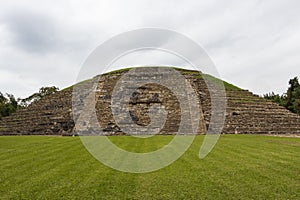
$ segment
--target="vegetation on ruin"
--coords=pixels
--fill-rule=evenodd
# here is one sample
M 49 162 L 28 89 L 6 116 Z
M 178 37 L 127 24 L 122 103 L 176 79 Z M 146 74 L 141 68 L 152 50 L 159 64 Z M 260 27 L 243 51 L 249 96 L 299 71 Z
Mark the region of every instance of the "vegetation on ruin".
M 197 78 L 205 78 L 205 79 L 213 82 L 214 83 L 221 84 L 223 83 L 226 90 L 242 90 L 238 87 L 233 85 L 225 81 L 223 81 L 215 77 L 208 74 L 204 74 L 198 71 L 194 70 L 187 70 L 182 68 L 176 67 L 172 67 L 177 70 L 178 70 L 184 75 L 192 75 Z M 125 72 L 133 68 L 127 67 L 129 68 L 125 68 L 112 71 L 104 74 L 105 75 L 112 75 Z M 164 67 L 168 67 L 166 66 L 161 66 Z

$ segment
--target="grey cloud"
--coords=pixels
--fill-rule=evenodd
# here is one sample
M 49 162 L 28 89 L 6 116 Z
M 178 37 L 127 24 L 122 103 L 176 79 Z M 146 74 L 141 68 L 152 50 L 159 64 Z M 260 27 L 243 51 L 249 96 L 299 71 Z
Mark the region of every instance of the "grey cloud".
M 2 81 L 0 85 L 0 91 L 13 91 L 18 96 L 35 92 L 31 89 L 47 84 L 56 85 L 62 88 L 67 86 L 73 82 L 80 67 L 89 54 L 98 45 L 117 34 L 143 27 L 159 27 L 173 30 L 186 35 L 204 47 L 216 65 L 222 78 L 239 86 L 261 94 L 272 91 L 284 92 L 288 79 L 300 74 L 300 61 L 298 57 L 300 49 L 300 20 L 299 13 L 300 1 L 294 0 L 281 1 L 273 0 L 252 0 L 236 1 L 232 0 L 224 1 L 220 0 L 204 1 L 191 0 L 183 1 L 177 1 L 167 0 L 154 3 L 150 0 L 138 1 L 140 0 L 126 1 L 115 0 L 107 1 L 62 1 L 56 4 L 49 0 L 41 1 L 36 0 L 24 1 L 11 0 L 2 2 L 0 9 L 0 70 L 3 69 L 11 74 L 10 87 Z M 180 60 L 172 57 L 155 55 L 147 57 L 138 54 L 127 59 L 126 63 L 141 63 L 145 60 L 156 63 L 179 65 L 185 65 Z M 163 47 L 173 40 L 149 35 L 146 40 L 158 42 Z M 28 84 L 33 86 L 23 87 L 24 83 L 21 78 L 13 80 L 15 74 L 26 78 Z M 134 38 L 134 42 L 141 43 L 145 38 Z M 0 79 L 5 78 L 5 74 L 0 74 Z M 18 88 L 23 88 L 25 92 Z
M 46 15 L 39 13 L 30 12 L 22 11 L 16 11 L 12 13 L 9 13 L 6 17 L 6 24 L 8 28 L 12 33 L 14 40 L 14 44 L 25 51 L 43 53 L 47 52 L 52 51 L 57 47 L 59 40 L 58 35 L 58 31 L 52 18 Z

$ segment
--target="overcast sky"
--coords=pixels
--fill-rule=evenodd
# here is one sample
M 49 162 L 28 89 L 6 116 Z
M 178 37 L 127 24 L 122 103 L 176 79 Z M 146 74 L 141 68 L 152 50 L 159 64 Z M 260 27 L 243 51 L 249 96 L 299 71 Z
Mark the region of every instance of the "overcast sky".
M 285 92 L 289 79 L 300 75 L 300 0 L 275 0 L 211 1 L 188 0 L 182 1 L 129 0 L 83 1 L 49 1 L 31 1 L 1 0 L 0 13 L 0 92 L 5 93 L 12 93 L 17 97 L 25 97 L 37 91 L 40 87 L 53 85 L 63 88 L 71 85 L 75 82 L 81 66 L 90 53 L 99 45 L 113 36 L 129 30 L 147 27 L 155 27 L 173 30 L 186 35 L 204 47 L 215 64 L 221 77 L 227 81 L 258 94 L 262 94 L 272 91 L 279 93 Z M 160 63 L 160 59 L 156 59 L 154 63 Z M 169 64 L 174 64 L 175 59 Z

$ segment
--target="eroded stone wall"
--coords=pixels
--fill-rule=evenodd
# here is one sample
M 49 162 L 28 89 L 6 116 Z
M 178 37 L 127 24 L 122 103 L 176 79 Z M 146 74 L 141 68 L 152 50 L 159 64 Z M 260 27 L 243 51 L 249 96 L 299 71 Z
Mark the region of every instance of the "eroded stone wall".
M 222 133 L 229 134 L 300 134 L 300 117 L 280 106 L 255 95 L 248 91 L 235 88 L 226 87 L 226 92 L 227 104 L 225 125 Z M 52 95 L 46 97 L 37 102 L 31 104 L 28 108 L 19 110 L 13 114 L 0 120 L 0 135 L 32 135 L 36 134 L 49 135 L 74 135 L 74 125 L 72 109 L 72 88 L 69 88 Z M 130 113 L 132 120 L 138 125 L 145 126 L 150 123 L 150 119 L 148 115 L 149 108 L 155 104 L 164 105 L 168 115 L 165 125 L 159 134 L 176 134 L 180 121 L 180 106 L 177 98 L 168 88 L 155 84 L 146 84 L 136 90 L 130 99 L 129 106 Z M 111 110 L 111 99 L 112 91 L 116 83 L 127 70 L 106 74 L 101 76 L 95 98 L 97 101 L 95 106 L 98 119 L 105 134 L 110 135 L 118 135 L 123 134 L 115 122 Z M 202 114 L 198 119 L 200 124 L 197 134 L 205 134 L 207 128 L 210 122 L 211 112 L 211 104 L 210 94 L 207 88 L 206 83 L 199 72 L 184 70 L 178 70 L 189 82 L 192 86 L 197 96 L 199 103 L 199 108 Z M 174 80 L 175 84 L 179 84 Z M 84 94 L 81 99 L 84 99 Z

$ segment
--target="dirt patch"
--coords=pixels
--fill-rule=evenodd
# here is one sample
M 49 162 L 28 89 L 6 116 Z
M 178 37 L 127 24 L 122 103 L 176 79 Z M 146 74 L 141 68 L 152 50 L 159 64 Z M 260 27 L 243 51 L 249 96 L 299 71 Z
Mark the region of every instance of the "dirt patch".
M 300 134 L 266 134 L 266 136 L 281 137 L 285 137 L 296 138 L 300 138 Z

